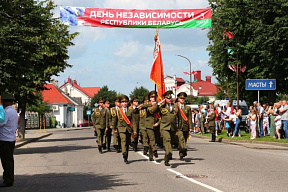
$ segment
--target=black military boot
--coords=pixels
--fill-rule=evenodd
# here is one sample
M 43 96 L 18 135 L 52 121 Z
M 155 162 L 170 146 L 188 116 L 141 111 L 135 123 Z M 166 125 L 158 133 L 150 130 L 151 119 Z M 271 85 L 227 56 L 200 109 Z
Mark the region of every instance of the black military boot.
M 180 161 L 184 161 L 184 157 L 182 156 L 180 156 Z
M 123 158 L 125 163 L 128 164 L 128 156 L 126 151 L 124 154 L 123 152 Z
M 144 146 L 143 155 L 148 155 L 148 153 L 149 147 L 145 147 Z
M 103 154 L 102 147 L 100 146 L 98 146 L 99 153 L 102 154 Z
M 187 149 L 183 149 L 182 151 L 183 157 L 187 156 Z
M 170 166 L 169 162 L 167 161 L 164 162 L 165 166 Z
M 212 137 L 210 141 L 208 142 L 215 142 L 215 137 L 214 139 L 215 135 L 216 134 L 212 133 Z
M 106 148 L 106 144 L 103 144 L 102 147 L 105 151 Z
M 167 156 L 169 160 L 172 160 L 172 153 L 169 153 Z
M 158 154 L 156 149 L 154 152 L 153 150 L 153 155 L 157 158 L 158 158 Z

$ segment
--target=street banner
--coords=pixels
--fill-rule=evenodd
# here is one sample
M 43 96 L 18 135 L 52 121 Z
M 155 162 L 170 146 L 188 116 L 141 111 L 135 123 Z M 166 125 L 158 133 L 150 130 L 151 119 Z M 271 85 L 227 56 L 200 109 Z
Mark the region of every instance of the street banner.
M 65 24 L 73 26 L 89 26 L 94 27 L 117 28 L 183 28 L 207 28 L 211 27 L 211 9 L 207 8 L 203 9 L 187 9 L 147 10 L 125 9 L 116 9 L 94 8 L 75 7 L 65 6 L 60 6 L 60 20 Z
M 150 75 L 150 80 L 156 84 L 158 92 L 158 101 L 160 101 L 163 99 L 163 95 L 165 92 L 164 75 L 162 58 L 160 40 L 158 34 L 155 37 L 155 47 L 153 55 L 154 58 L 152 67 Z

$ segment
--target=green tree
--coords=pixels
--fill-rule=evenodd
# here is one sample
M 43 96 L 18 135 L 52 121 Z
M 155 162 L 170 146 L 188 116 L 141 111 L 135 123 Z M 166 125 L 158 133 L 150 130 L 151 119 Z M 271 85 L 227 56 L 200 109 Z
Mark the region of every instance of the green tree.
M 58 18 L 53 18 L 53 9 L 56 7 L 51 0 L 35 1 L 27 0 L 1 1 L 0 8 L 0 94 L 5 91 L 13 94 L 17 100 L 22 112 L 20 118 L 20 135 L 25 138 L 25 119 L 26 104 L 33 104 L 37 99 L 36 93 L 44 89 L 44 84 L 50 81 L 52 76 L 64 71 L 68 67 L 72 67 L 66 62 L 69 58 L 68 53 L 68 47 L 73 45 L 72 41 L 78 33 L 69 34 L 68 26 L 62 24 Z
M 211 43 L 207 49 L 210 53 L 209 65 L 213 68 L 213 75 L 215 75 L 218 82 L 222 82 L 221 87 L 229 84 L 227 92 L 230 98 L 235 96 L 236 90 L 236 74 L 228 68 L 228 65 L 235 65 L 238 63 L 242 67 L 247 66 L 247 70 L 243 73 L 240 73 L 239 84 L 240 92 L 240 99 L 253 100 L 257 99 L 257 91 L 245 91 L 245 79 L 277 79 L 277 93 L 287 94 L 287 86 L 288 81 L 287 74 L 288 67 L 287 56 L 288 40 L 287 42 L 288 10 L 288 3 L 281 0 L 268 1 L 264 0 L 255 1 L 245 0 L 219 0 L 217 6 L 212 6 L 212 27 L 208 34 Z M 276 97 L 276 92 L 270 91 L 260 91 L 264 99 L 265 95 L 270 101 L 274 101 Z M 226 30 L 228 32 L 233 32 L 234 36 L 231 40 L 227 36 L 224 32 Z M 227 53 L 230 48 L 234 53 Z M 212 3 L 213 1 L 208 0 Z
M 95 94 L 93 98 L 91 100 L 91 109 L 95 107 L 95 102 L 96 104 L 101 96 L 104 99 L 108 99 L 110 103 L 114 103 L 114 100 L 117 95 L 117 92 L 113 90 L 109 90 L 107 85 L 106 85 L 102 87 L 97 94 Z
M 143 98 L 146 96 L 148 96 L 149 92 L 150 91 L 142 86 L 138 87 L 140 88 L 136 87 L 135 88 L 132 92 L 131 92 L 129 96 L 130 96 L 130 98 L 134 97 L 135 95 L 139 101 L 142 102 Z

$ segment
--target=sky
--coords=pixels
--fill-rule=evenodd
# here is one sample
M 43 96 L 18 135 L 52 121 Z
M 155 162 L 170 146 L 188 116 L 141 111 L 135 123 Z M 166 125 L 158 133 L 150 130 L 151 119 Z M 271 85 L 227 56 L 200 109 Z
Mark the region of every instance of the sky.
M 110 90 L 114 90 L 118 93 L 129 95 L 136 87 L 142 86 L 150 90 L 154 90 L 154 84 L 149 78 L 153 61 L 154 37 L 156 33 L 156 29 L 140 29 L 102 28 L 79 26 L 69 26 L 70 33 L 77 32 L 81 33 L 73 40 L 74 46 L 68 48 L 69 59 L 67 62 L 72 65 L 72 68 L 67 68 L 63 73 L 59 73 L 54 79 L 59 81 L 59 85 L 62 85 L 69 77 L 74 80 L 82 87 L 102 87 L 106 84 Z M 174 76 L 189 80 L 189 75 L 186 75 L 182 72 L 188 72 L 190 67 L 189 62 L 185 59 L 176 55 L 181 55 L 189 58 L 192 64 L 192 70 L 202 70 L 202 80 L 205 80 L 205 76 L 211 76 L 212 74 L 212 68 L 208 66 L 209 53 L 206 49 L 209 43 L 207 35 L 209 29 L 159 29 L 159 34 L 161 45 L 164 75 Z M 54 17 L 60 17 L 60 5 L 80 7 L 126 9 L 186 9 L 209 8 L 208 0 L 108 0 L 55 0 L 56 9 L 54 11 Z M 216 83 L 215 77 L 212 77 L 212 83 Z

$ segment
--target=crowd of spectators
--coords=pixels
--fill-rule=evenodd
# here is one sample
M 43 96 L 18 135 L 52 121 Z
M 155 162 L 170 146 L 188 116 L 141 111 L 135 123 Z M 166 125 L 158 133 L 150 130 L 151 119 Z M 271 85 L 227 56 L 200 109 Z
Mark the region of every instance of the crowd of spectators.
M 284 139 L 288 140 L 288 108 L 287 101 L 283 100 L 273 104 L 262 104 L 255 101 L 252 106 L 249 107 L 249 112 L 246 118 L 246 122 L 245 126 L 249 127 L 251 135 L 250 139 L 254 139 L 259 137 L 270 136 L 279 139 Z M 226 131 L 227 136 L 232 138 L 237 136 L 241 137 L 240 127 L 242 116 L 242 111 L 240 106 L 233 108 L 232 104 L 229 101 L 225 106 L 221 108 L 218 103 L 217 105 L 210 104 L 206 106 L 200 105 L 198 109 L 192 109 L 192 120 L 194 128 L 194 133 L 199 133 L 203 134 L 208 132 L 207 119 L 213 108 L 216 115 L 215 119 L 216 129 L 216 136 L 223 131 Z

